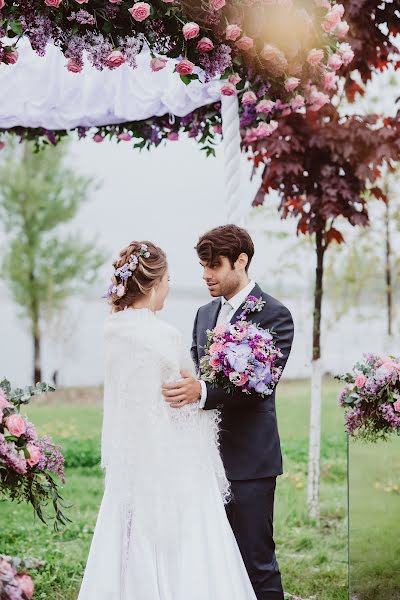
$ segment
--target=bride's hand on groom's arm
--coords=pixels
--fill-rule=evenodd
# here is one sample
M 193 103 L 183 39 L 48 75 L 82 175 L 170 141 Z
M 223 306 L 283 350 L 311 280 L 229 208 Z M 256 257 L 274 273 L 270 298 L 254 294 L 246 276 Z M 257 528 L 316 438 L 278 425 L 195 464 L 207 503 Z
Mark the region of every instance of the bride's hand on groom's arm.
M 202 391 L 200 381 L 188 371 L 182 369 L 181 373 L 182 379 L 173 383 L 163 385 L 162 390 L 165 401 L 169 403 L 172 408 L 180 408 L 187 404 L 193 403 L 200 400 Z

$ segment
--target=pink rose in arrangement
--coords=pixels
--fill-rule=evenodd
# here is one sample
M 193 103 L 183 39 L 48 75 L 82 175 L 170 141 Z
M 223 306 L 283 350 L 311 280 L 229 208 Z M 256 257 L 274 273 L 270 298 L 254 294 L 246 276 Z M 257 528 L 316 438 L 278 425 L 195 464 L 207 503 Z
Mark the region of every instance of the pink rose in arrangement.
M 169 141 L 178 141 L 179 139 L 179 133 L 175 132 L 172 132 L 168 133 L 167 137 Z
M 125 58 L 122 53 L 121 51 L 116 50 L 112 52 L 109 55 L 106 60 L 106 65 L 111 68 L 116 68 L 120 66 L 125 63 Z
M 210 8 L 215 11 L 217 11 L 224 7 L 226 3 L 226 0 L 210 0 Z
M 88 0 L 74 0 L 79 4 L 86 4 L 90 1 Z
M 96 134 L 93 136 L 93 140 L 97 143 L 100 143 L 104 141 L 105 137 L 100 134 Z
M 337 76 L 334 72 L 328 71 L 324 73 L 323 78 L 324 88 L 330 90 L 336 89 L 338 77 Z
M 214 133 L 218 134 L 222 134 L 222 129 L 221 125 L 217 124 L 215 125 L 213 125 L 213 129 Z
M 244 93 L 242 97 L 242 104 L 246 105 L 255 104 L 257 103 L 257 97 L 255 93 L 251 91 L 248 91 Z
M 243 51 L 247 51 L 253 48 L 254 44 L 254 42 L 252 38 L 247 36 L 244 36 L 237 40 L 235 44 L 237 48 Z
M 165 68 L 166 65 L 168 61 L 168 59 L 160 57 L 153 57 L 150 62 L 150 67 L 153 72 L 157 72 Z
M 132 135 L 127 132 L 122 132 L 117 136 L 119 140 L 124 141 L 131 141 L 132 139 Z
M 182 61 L 177 64 L 175 68 L 176 72 L 180 74 L 181 75 L 187 75 L 192 74 L 195 65 L 190 61 L 187 59 L 183 59 Z
M 4 9 L 5 4 L 5 0 L 0 0 L 0 11 L 3 7 Z
M 322 27 L 325 32 L 329 33 L 333 32 L 340 22 L 342 15 L 340 14 L 340 10 L 336 10 L 339 5 L 334 6 L 327 14 L 322 24 Z
M 396 401 L 393 405 L 393 407 L 395 411 L 400 413 L 400 399 Z
M 232 83 L 228 82 L 221 86 L 221 95 L 228 96 L 233 96 L 237 94 L 237 92 L 236 88 Z
M 24 419 L 18 414 L 13 414 L 5 419 L 5 424 L 7 428 L 11 435 L 18 437 L 25 433 L 26 427 Z
M 4 57 L 4 59 L 6 63 L 11 65 L 15 64 L 18 60 L 19 56 L 18 52 L 15 50 L 14 50 L 10 52 L 5 52 Z
M 48 6 L 54 8 L 58 8 L 60 5 L 62 1 L 63 0 L 44 0 L 44 3 Z
M 358 388 L 363 388 L 367 380 L 367 378 L 363 375 L 358 375 L 355 380 L 355 383 Z
M 32 467 L 36 465 L 39 462 L 43 455 L 39 448 L 33 444 L 28 443 L 26 447 L 30 455 L 30 457 L 26 459 L 28 465 Z
M 210 347 L 210 353 L 213 354 L 220 352 L 224 349 L 224 344 L 223 344 L 219 342 L 214 342 Z
M 66 65 L 65 65 L 68 71 L 73 73 L 77 73 L 81 72 L 83 67 L 79 64 L 72 58 L 70 59 L 69 59 Z
M 322 49 L 317 49 L 315 48 L 309 51 L 307 58 L 307 62 L 312 66 L 316 66 L 321 63 L 324 57 L 324 53 Z
M 133 5 L 133 7 L 129 9 L 129 11 L 133 19 L 138 22 L 141 22 L 148 18 L 151 12 L 149 3 L 143 2 L 139 2 Z
M 349 26 L 347 22 L 345 21 L 341 21 L 343 22 L 340 22 L 335 31 L 336 34 L 339 39 L 340 39 L 344 38 L 347 34 L 349 30 Z
M 241 28 L 236 24 L 229 24 L 226 28 L 225 33 L 226 40 L 235 41 L 240 37 L 241 33 Z
M 189 22 L 183 26 L 182 32 L 185 39 L 186 40 L 192 39 L 198 36 L 200 31 L 200 28 L 198 24 L 194 22 Z
M 109 0 L 110 3 L 115 4 L 119 4 L 123 1 L 121 0 Z
M 308 98 L 309 106 L 309 110 L 316 112 L 320 110 L 323 106 L 329 103 L 330 99 L 328 95 L 321 92 L 317 90 L 313 90 L 310 94 Z
M 269 137 L 278 127 L 278 122 L 273 120 L 268 123 L 268 124 L 264 122 L 260 123 L 259 124 L 255 130 L 255 133 L 257 137 L 263 139 L 261 138 Z
M 216 326 L 213 331 L 215 336 L 220 336 L 224 334 L 227 330 L 227 326 L 223 324 L 220 324 Z
M 256 112 L 259 113 L 267 113 L 271 112 L 275 105 L 275 104 L 276 103 L 271 100 L 265 99 L 267 100 L 262 100 L 257 104 L 256 108 Z
M 248 381 L 248 376 L 244 373 L 231 373 L 229 376 L 230 381 L 235 385 L 239 387 L 241 387 L 245 385 Z
M 218 358 L 219 357 L 213 357 L 211 358 L 210 359 L 210 366 L 214 369 L 218 368 L 220 366 L 220 362 Z
M 11 407 L 13 406 L 7 399 L 5 395 L 1 389 L 0 392 L 0 409 Z
M 16 579 L 18 586 L 20 590 L 28 600 L 32 599 L 34 592 L 34 584 L 33 580 L 31 576 L 25 573 L 26 574 L 17 574 L 15 579 Z
M 214 47 L 212 40 L 206 37 L 202 37 L 199 41 L 197 45 L 197 50 L 202 53 L 206 53 L 211 51 Z
M 300 79 L 296 77 L 289 77 L 285 82 L 285 87 L 286 91 L 290 92 L 294 90 L 298 87 L 300 83 Z

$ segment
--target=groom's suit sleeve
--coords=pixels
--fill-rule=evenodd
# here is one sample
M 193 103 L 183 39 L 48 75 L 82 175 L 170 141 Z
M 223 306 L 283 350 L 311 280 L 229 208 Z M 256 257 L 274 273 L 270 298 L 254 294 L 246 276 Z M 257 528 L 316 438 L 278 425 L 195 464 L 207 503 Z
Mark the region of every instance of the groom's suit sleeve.
M 260 323 L 261 327 L 272 329 L 276 345 L 281 351 L 283 356 L 277 360 L 276 364 L 284 369 L 290 353 L 293 339 L 294 329 L 293 321 L 290 311 L 280 303 L 274 310 L 272 315 L 268 314 L 268 324 L 262 319 Z M 207 410 L 225 407 L 240 408 L 247 408 L 251 405 L 268 402 L 269 396 L 263 397 L 258 392 L 253 392 L 246 394 L 239 389 L 236 390 L 232 393 L 225 392 L 223 388 L 218 386 L 214 388 L 211 383 L 207 383 L 207 397 L 203 409 Z
M 199 371 L 199 359 L 198 355 L 197 338 L 197 324 L 199 311 L 197 311 L 194 323 L 192 337 L 191 355 L 193 361 L 196 369 L 196 373 L 200 372 Z

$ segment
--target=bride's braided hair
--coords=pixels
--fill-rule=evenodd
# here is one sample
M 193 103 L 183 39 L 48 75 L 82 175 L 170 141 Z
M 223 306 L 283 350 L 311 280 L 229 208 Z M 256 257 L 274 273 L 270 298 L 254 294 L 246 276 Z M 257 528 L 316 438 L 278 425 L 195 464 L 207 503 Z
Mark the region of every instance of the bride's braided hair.
M 112 306 L 114 312 L 118 312 L 132 305 L 134 301 L 143 296 L 149 295 L 153 287 L 160 282 L 167 269 L 167 260 L 165 252 L 160 248 L 149 241 L 132 241 L 129 245 L 121 250 L 118 258 L 113 262 L 114 272 L 108 294 L 109 301 Z M 134 270 L 129 271 L 130 275 L 126 278 L 121 277 L 118 270 L 131 263 L 134 261 Z

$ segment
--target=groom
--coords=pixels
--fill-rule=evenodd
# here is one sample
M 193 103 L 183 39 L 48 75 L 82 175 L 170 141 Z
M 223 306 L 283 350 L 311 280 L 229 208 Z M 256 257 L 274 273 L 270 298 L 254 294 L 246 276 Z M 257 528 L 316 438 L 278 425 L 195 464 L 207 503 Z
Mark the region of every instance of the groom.
M 214 387 L 184 372 L 180 382 L 163 386 L 165 399 L 177 408 L 200 399 L 200 405 L 204 410 L 219 409 L 221 413 L 220 450 L 232 491 L 233 499 L 227 506 L 227 514 L 258 600 L 283 600 L 284 597 L 273 537 L 273 514 L 276 477 L 282 473 L 282 460 L 275 408 L 275 390 L 271 396 L 263 398 L 254 391 L 248 396 L 238 389 L 233 395 L 227 393 L 220 387 Z M 203 271 L 203 277 L 214 300 L 199 308 L 195 319 L 191 352 L 197 370 L 207 342 L 206 329 L 212 329 L 219 323 L 236 322 L 248 295 L 252 295 L 265 301 L 263 309 L 250 315 L 248 319 L 274 332 L 274 340 L 284 356 L 277 362 L 284 368 L 291 349 L 293 335 L 293 322 L 289 310 L 277 300 L 261 290 L 257 284 L 248 278 L 248 271 L 254 252 L 253 242 L 247 231 L 234 225 L 226 225 L 211 230 L 199 239 L 196 249 Z

